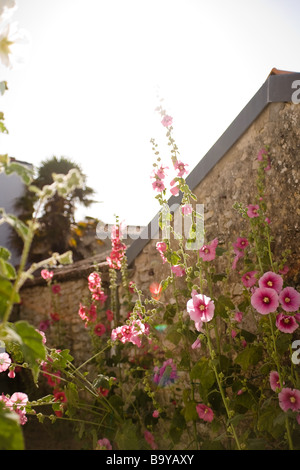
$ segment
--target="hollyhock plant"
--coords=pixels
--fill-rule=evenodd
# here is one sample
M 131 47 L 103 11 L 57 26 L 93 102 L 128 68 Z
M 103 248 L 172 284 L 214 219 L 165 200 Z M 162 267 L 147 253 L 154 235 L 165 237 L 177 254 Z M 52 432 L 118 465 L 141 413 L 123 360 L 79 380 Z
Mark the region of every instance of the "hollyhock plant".
M 260 288 L 266 287 L 269 288 L 275 289 L 278 295 L 281 292 L 283 284 L 283 280 L 281 276 L 271 271 L 267 271 L 259 280 L 258 283 Z
M 199 418 L 207 422 L 212 422 L 214 418 L 214 414 L 212 409 L 204 404 L 197 404 L 196 406 L 196 410 L 198 414 Z
M 211 321 L 214 315 L 215 306 L 213 301 L 208 297 L 204 295 L 200 294 L 193 290 L 192 293 L 192 298 L 187 303 L 187 310 L 189 314 L 191 319 L 196 322 L 207 322 Z
M 263 315 L 268 314 L 277 310 L 279 304 L 278 295 L 275 290 L 271 288 L 267 288 L 263 287 L 264 288 L 257 288 L 251 297 L 251 304 L 256 311 Z
M 286 287 L 280 292 L 279 297 L 279 301 L 283 310 L 287 311 L 288 312 L 295 312 L 299 309 L 300 305 L 300 293 L 295 289 L 292 287 Z
M 204 261 L 211 261 L 215 259 L 216 253 L 216 249 L 218 245 L 218 240 L 216 237 L 210 244 L 202 246 L 199 251 L 199 255 L 203 260 Z
M 247 206 L 247 214 L 249 218 L 254 218 L 259 217 L 259 205 L 253 205 L 251 204 Z
M 257 278 L 254 276 L 256 275 L 258 271 L 248 271 L 250 272 L 246 272 L 242 277 L 242 281 L 245 287 L 249 288 L 253 287 L 256 283 L 257 282 Z
M 284 333 L 293 333 L 299 326 L 294 316 L 288 315 L 282 314 L 284 313 L 279 313 L 276 317 L 276 325 L 279 330 Z
M 279 404 L 282 410 L 286 412 L 290 409 L 293 411 L 299 411 L 300 409 L 300 391 L 296 389 L 287 388 L 283 388 L 279 394 L 278 396 L 279 400 Z
M 271 389 L 276 392 L 277 391 L 281 388 L 280 380 L 279 375 L 277 371 L 271 371 L 270 374 L 269 378 L 270 384 Z

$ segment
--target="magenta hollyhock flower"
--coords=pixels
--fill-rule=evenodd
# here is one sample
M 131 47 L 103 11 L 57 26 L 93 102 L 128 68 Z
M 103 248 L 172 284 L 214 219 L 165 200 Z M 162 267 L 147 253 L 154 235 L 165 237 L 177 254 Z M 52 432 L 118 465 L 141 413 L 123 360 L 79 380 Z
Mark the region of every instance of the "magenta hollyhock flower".
M 161 122 L 164 127 L 168 127 L 172 125 L 173 121 L 173 118 L 172 117 L 168 115 L 164 115 L 162 120 Z
M 271 389 L 276 392 L 277 391 L 281 388 L 281 386 L 278 372 L 276 371 L 271 371 L 270 374 L 269 378 L 270 384 Z
M 296 389 L 287 388 L 283 388 L 279 394 L 278 396 L 279 398 L 279 404 L 282 410 L 286 412 L 290 409 L 293 411 L 299 411 L 300 409 L 300 391 Z
M 262 287 L 264 288 L 257 288 L 251 297 L 251 303 L 254 309 L 258 311 L 260 314 L 265 315 L 270 313 L 275 312 L 278 307 L 279 303 L 278 296 L 277 292 L 273 288 L 268 288 Z
M 41 269 L 41 277 L 45 280 L 51 280 L 53 276 L 53 271 L 48 271 L 47 269 L 43 269 L 42 271 Z
M 60 294 L 61 290 L 61 286 L 59 284 L 55 284 L 54 286 L 53 284 L 51 288 L 53 293 L 56 294 Z
M 62 403 L 63 403 L 67 402 L 67 398 L 65 393 L 61 391 L 54 393 L 54 401 L 58 401 Z
M 237 334 L 236 330 L 232 330 L 231 332 L 231 336 L 233 340 L 237 335 Z
M 94 329 L 94 333 L 98 336 L 102 336 L 106 331 L 106 330 L 105 326 L 101 323 L 100 323 L 96 325 L 95 325 Z
M 173 265 L 175 266 L 171 266 L 171 269 L 174 274 L 178 277 L 180 277 L 184 276 L 185 272 L 185 270 L 182 266 L 178 265 Z
M 300 293 L 295 290 L 294 288 L 290 287 L 285 287 L 281 292 L 279 296 L 279 301 L 281 305 L 284 310 L 290 312 L 294 312 L 298 310 L 300 306 Z
M 214 315 L 215 306 L 213 300 L 206 296 L 201 294 L 197 294 L 197 292 L 193 290 L 192 293 L 192 298 L 187 303 L 187 310 L 189 314 L 191 319 L 196 322 L 207 322 L 211 321 Z
M 286 315 L 282 313 L 281 313 L 276 316 L 276 325 L 278 329 L 282 332 L 287 333 L 293 333 L 299 326 L 294 316 L 288 315 Z
M 259 282 L 259 287 L 266 287 L 270 288 L 275 289 L 278 294 L 281 292 L 283 284 L 283 280 L 281 276 L 271 271 L 268 271 L 259 279 L 258 284 Z
M 0 353 L 0 373 L 6 371 L 9 367 L 11 363 L 11 359 L 8 353 L 4 352 L 5 353 Z
M 212 409 L 204 404 L 200 404 L 196 405 L 196 410 L 200 419 L 202 419 L 207 422 L 212 422 L 213 418 L 214 418 L 214 414 Z
M 107 321 L 108 320 L 110 322 L 112 322 L 113 318 L 113 313 L 112 311 L 108 309 L 109 310 L 106 310 Z
M 259 212 L 259 206 L 257 205 L 253 205 L 251 204 L 247 206 L 247 214 L 249 218 L 252 218 L 259 217 L 258 210 Z
M 154 418 L 158 418 L 159 416 L 159 411 L 158 410 L 154 410 L 152 415 Z
M 107 438 L 105 438 L 98 440 L 97 443 L 95 450 L 112 450 L 112 446 L 110 442 Z
M 244 286 L 249 288 L 254 286 L 256 284 L 257 280 L 255 276 L 256 275 L 258 271 L 249 271 L 251 272 L 246 272 L 242 277 L 242 281 L 244 285 Z
M 214 259 L 215 259 L 216 253 L 216 249 L 218 244 L 218 240 L 216 237 L 209 245 L 205 245 L 201 247 L 199 251 L 199 255 L 203 260 L 204 261 L 210 261 Z
M 244 250 L 249 244 L 249 242 L 247 238 L 243 237 L 238 237 L 236 242 L 233 246 L 239 250 Z

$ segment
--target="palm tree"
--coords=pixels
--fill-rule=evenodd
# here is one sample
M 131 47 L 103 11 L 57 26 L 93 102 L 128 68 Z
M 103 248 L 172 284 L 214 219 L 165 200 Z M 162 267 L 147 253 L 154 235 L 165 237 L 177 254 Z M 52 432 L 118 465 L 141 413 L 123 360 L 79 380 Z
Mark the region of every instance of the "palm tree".
M 56 194 L 46 202 L 39 212 L 38 217 L 39 227 L 33 241 L 29 257 L 31 262 L 36 262 L 41 260 L 55 252 L 62 253 L 72 248 L 75 260 L 78 255 L 74 246 L 70 245 L 71 231 L 75 223 L 75 210 L 78 204 L 82 204 L 87 207 L 96 202 L 91 197 L 96 193 L 93 189 L 86 185 L 86 177 L 78 164 L 67 158 L 54 156 L 42 162 L 37 169 L 37 175 L 32 184 L 38 188 L 42 189 L 44 185 L 49 185 L 53 184 L 52 173 L 67 174 L 72 168 L 76 168 L 81 173 L 84 183 L 83 187 L 74 190 L 65 197 Z M 25 194 L 17 200 L 15 206 L 19 218 L 24 221 L 32 218 L 38 198 L 34 192 L 26 189 Z M 14 245 L 19 247 L 19 252 L 21 248 L 20 240 L 13 236 Z

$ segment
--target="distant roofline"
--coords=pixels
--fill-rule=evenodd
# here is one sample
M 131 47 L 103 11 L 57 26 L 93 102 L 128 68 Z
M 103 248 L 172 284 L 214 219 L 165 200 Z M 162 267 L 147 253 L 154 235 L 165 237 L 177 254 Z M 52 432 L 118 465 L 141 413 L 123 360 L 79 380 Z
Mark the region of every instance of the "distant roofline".
M 293 91 L 292 83 L 296 80 L 300 80 L 300 73 L 280 70 L 273 68 L 270 73 L 267 79 L 254 96 L 242 110 L 226 130 L 191 172 L 186 179 L 186 181 L 192 191 L 194 190 L 210 171 L 230 149 L 245 132 L 270 103 L 283 102 L 291 102 Z M 127 250 L 127 258 L 129 267 L 150 240 L 159 230 L 159 211 L 142 233 L 141 238 L 136 239 Z M 170 207 L 181 202 L 182 195 L 171 197 L 168 202 Z

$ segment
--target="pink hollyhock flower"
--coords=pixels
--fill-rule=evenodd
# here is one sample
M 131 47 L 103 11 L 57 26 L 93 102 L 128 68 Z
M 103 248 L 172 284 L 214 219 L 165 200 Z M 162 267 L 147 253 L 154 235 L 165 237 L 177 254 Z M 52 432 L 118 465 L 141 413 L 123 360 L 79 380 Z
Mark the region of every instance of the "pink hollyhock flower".
M 249 242 L 247 238 L 243 237 L 238 237 L 236 242 L 233 246 L 239 250 L 244 250 L 249 244 Z
M 97 291 L 100 286 L 101 288 L 101 279 L 100 275 L 96 272 L 92 272 L 88 277 L 88 286 L 90 291 L 92 292 Z
M 281 305 L 284 310 L 290 312 L 294 312 L 298 310 L 300 306 L 300 293 L 295 290 L 294 288 L 290 287 L 285 287 L 281 292 L 279 296 L 279 301 Z
M 279 394 L 278 396 L 279 398 L 279 404 L 282 410 L 286 412 L 290 409 L 293 411 L 299 411 L 300 409 L 300 391 L 296 389 L 287 388 L 283 388 Z
M 287 333 L 293 333 L 299 326 L 294 316 L 286 315 L 282 313 L 281 313 L 276 316 L 276 325 L 278 329 L 282 332 Z
M 199 338 L 197 338 L 194 343 L 193 343 L 191 347 L 193 348 L 191 349 L 196 349 L 201 348 L 201 342 Z
M 152 184 L 153 189 L 157 191 L 158 192 L 163 192 L 161 191 L 165 190 L 165 186 L 162 180 L 158 179 L 156 179 Z
M 178 177 L 183 177 L 185 173 L 186 175 L 188 172 L 185 167 L 189 166 L 187 165 L 189 164 L 184 164 L 184 163 L 180 161 L 176 161 L 174 164 L 174 169 L 177 170 L 178 173 L 177 174 Z
M 146 441 L 150 446 L 153 450 L 157 450 L 158 448 L 157 443 L 156 445 L 154 437 L 150 431 L 146 430 L 144 433 L 144 437 Z
M 15 379 L 15 373 L 13 369 L 9 371 L 8 376 L 8 377 L 13 379 L 14 377 Z
M 254 205 L 250 204 L 247 208 L 248 209 L 247 212 L 248 217 L 252 218 L 259 217 L 258 210 L 259 212 L 259 207 L 258 205 Z
M 243 348 L 246 348 L 247 346 L 247 342 L 244 338 L 244 341 L 243 339 L 241 343 Z
M 276 371 L 271 371 L 270 374 L 269 378 L 270 382 L 270 386 L 272 390 L 276 392 L 277 391 L 281 388 L 281 386 L 278 372 Z
M 44 332 L 37 329 L 35 330 L 42 336 L 42 340 L 43 344 L 46 344 L 47 341 L 46 336 Z
M 289 268 L 286 264 L 280 271 L 279 269 L 279 274 L 285 275 L 283 274 L 286 274 L 289 270 Z
M 106 330 L 105 326 L 101 323 L 100 323 L 96 325 L 95 325 L 94 329 L 94 333 L 98 336 L 102 336 L 106 331 Z
M 97 392 L 100 393 L 98 394 L 105 397 L 108 396 L 109 392 L 109 389 L 105 388 L 104 388 L 100 386 L 101 387 L 97 388 Z
M 254 286 L 257 281 L 256 277 L 255 276 L 257 273 L 257 271 L 249 271 L 251 272 L 246 272 L 242 277 L 242 281 L 244 285 L 244 286 L 249 288 L 253 286 Z
M 193 210 L 192 205 L 188 204 L 186 204 L 182 206 L 181 211 L 182 209 L 182 214 L 185 215 L 189 215 L 191 214 Z
M 269 288 L 257 288 L 251 297 L 251 303 L 254 309 L 256 309 L 260 314 L 265 315 L 275 311 L 278 307 L 279 303 L 278 296 L 277 292 L 273 289 Z
M 39 330 L 44 332 L 45 331 L 50 327 L 50 320 L 43 320 L 45 321 L 41 321 L 39 325 Z
M 61 286 L 59 284 L 55 284 L 54 286 L 53 284 L 51 288 L 53 293 L 56 294 L 60 294 L 61 290 Z
M 111 333 L 111 338 L 113 341 L 118 340 L 122 341 L 120 340 L 123 338 L 123 334 L 121 330 L 121 327 L 116 327 L 118 328 L 113 329 Z
M 187 303 L 187 310 L 189 314 L 191 319 L 196 322 L 207 322 L 211 321 L 214 315 L 214 311 L 215 307 L 213 300 L 206 296 L 201 294 L 197 294 L 197 292 L 193 290 L 192 294 L 192 298 Z
M 152 295 L 152 298 L 155 300 L 159 300 L 161 296 L 162 290 L 162 288 L 160 284 L 156 282 L 154 282 L 150 285 L 149 289 Z
M 202 419 L 207 422 L 212 422 L 214 417 L 214 415 L 213 410 L 209 407 L 203 404 L 200 404 L 196 405 L 196 408 L 199 418 Z
M 53 271 L 49 271 L 45 269 L 44 268 L 41 272 L 41 277 L 45 280 L 51 280 L 53 276 Z
M 236 320 L 239 324 L 241 322 L 243 317 L 243 313 L 241 312 L 236 312 L 234 316 L 235 322 Z
M 5 353 L 0 353 L 0 373 L 6 371 L 9 367 L 11 363 L 11 359 L 8 353 L 3 352 Z
M 184 276 L 185 272 L 185 270 L 182 266 L 178 265 L 173 265 L 175 266 L 171 266 L 171 269 L 174 274 L 178 277 L 180 277 Z
M 172 125 L 173 121 L 173 118 L 172 117 L 168 115 L 164 115 L 162 120 L 161 122 L 164 127 L 168 127 Z
M 234 339 L 237 335 L 237 334 L 236 330 L 232 330 L 231 333 L 231 337 Z
M 158 418 L 159 416 L 159 411 L 158 410 L 154 410 L 152 415 L 154 418 Z
M 197 331 L 204 333 L 203 326 L 203 322 L 201 321 L 197 322 L 195 322 L 195 327 Z
M 216 254 L 216 250 L 218 243 L 218 239 L 216 238 L 208 245 L 204 245 L 199 251 L 199 255 L 203 260 L 204 261 L 210 261 L 214 259 L 215 259 Z
M 239 250 L 234 246 L 233 245 L 234 251 L 236 255 L 233 262 L 232 267 L 233 270 L 235 270 L 237 266 L 237 261 L 238 263 L 239 259 L 244 257 L 244 252 L 241 250 Z
M 25 407 L 28 401 L 28 397 L 25 393 L 19 392 L 15 392 L 10 398 L 10 402 L 12 406 L 12 408 L 19 416 L 21 426 L 22 425 L 23 425 L 27 422 L 26 413 Z
M 56 312 L 51 312 L 50 315 L 52 322 L 58 322 L 60 319 L 60 317 L 58 313 Z
M 156 244 L 156 248 L 160 253 L 164 253 L 167 249 L 167 246 L 165 242 L 157 242 Z
M 259 282 L 259 287 L 266 287 L 271 288 L 276 290 L 277 294 L 281 292 L 283 284 L 283 280 L 281 276 L 278 274 L 273 273 L 275 272 L 268 271 L 259 279 L 258 284 Z
M 94 450 L 112 450 L 112 446 L 110 442 L 107 438 L 104 438 L 97 441 L 96 449 Z
M 160 179 L 161 179 L 161 180 L 165 178 L 166 174 L 165 176 L 165 170 L 169 168 L 167 167 L 163 167 L 165 166 L 161 165 L 160 168 L 155 171 L 154 172 L 154 178 L 155 176 Z

